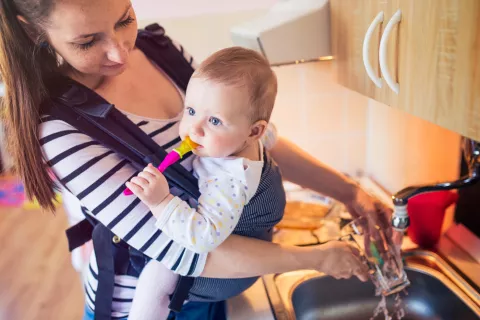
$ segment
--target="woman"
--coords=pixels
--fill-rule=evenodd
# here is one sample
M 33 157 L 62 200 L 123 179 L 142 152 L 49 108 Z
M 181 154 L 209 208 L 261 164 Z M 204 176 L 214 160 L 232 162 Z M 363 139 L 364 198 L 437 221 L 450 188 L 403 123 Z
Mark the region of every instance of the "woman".
M 173 267 L 182 248 L 174 244 L 166 249 L 164 235 L 154 228 L 153 218 L 144 205 L 113 191 L 123 189 L 126 181 L 137 172 L 118 155 L 100 145 L 64 122 L 40 115 L 40 105 L 49 99 L 54 90 L 53 83 L 58 76 L 67 76 L 86 86 L 112 103 L 134 121 L 158 143 L 166 148 L 173 148 L 178 142 L 178 120 L 183 108 L 183 94 L 161 70 L 150 62 L 142 52 L 134 47 L 137 34 L 135 13 L 128 0 L 0 0 L 0 69 L 6 88 L 4 103 L 10 150 L 29 197 L 35 197 L 43 208 L 54 211 L 54 184 L 47 170 L 49 166 L 58 179 L 74 197 L 85 213 L 92 215 L 130 245 L 182 274 L 189 270 L 196 276 L 219 278 L 242 278 L 301 269 L 316 269 L 337 278 L 345 278 L 355 275 L 365 281 L 365 273 L 356 253 L 346 244 L 338 242 L 303 248 L 278 245 L 265 241 L 233 235 L 214 251 L 193 262 L 187 252 L 179 264 Z M 388 210 L 350 180 L 310 157 L 284 139 L 280 139 L 270 152 L 281 168 L 286 179 L 325 194 L 345 203 L 354 216 L 369 216 L 372 226 L 378 224 L 389 229 Z M 127 317 L 136 282 L 135 275 L 115 277 L 115 291 L 111 316 L 117 318 Z M 91 313 L 95 300 L 97 264 L 92 254 L 89 276 L 86 283 L 87 313 Z M 190 170 L 191 158 L 181 163 Z

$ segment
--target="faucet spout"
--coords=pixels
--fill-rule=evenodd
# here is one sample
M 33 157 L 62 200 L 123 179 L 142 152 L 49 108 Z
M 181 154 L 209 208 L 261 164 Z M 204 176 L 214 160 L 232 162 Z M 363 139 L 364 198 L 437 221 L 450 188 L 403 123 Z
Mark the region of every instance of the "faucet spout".
M 417 195 L 428 192 L 457 189 L 472 185 L 480 181 L 480 143 L 466 138 L 463 138 L 463 152 L 465 160 L 468 166 L 469 173 L 456 181 L 446 182 L 430 185 L 410 186 L 401 190 L 392 196 L 392 200 L 394 205 L 394 211 L 391 222 L 393 228 L 399 231 L 404 231 L 408 228 L 409 220 L 407 208 L 408 200 Z
M 457 189 L 472 185 L 480 180 L 480 170 L 477 169 L 470 174 L 463 177 L 458 180 L 450 182 L 445 182 L 432 185 L 412 186 L 403 189 L 398 192 L 392 196 L 392 201 L 395 206 L 402 206 L 407 205 L 408 200 L 413 197 L 419 194 L 429 192 L 444 190 L 448 190 Z

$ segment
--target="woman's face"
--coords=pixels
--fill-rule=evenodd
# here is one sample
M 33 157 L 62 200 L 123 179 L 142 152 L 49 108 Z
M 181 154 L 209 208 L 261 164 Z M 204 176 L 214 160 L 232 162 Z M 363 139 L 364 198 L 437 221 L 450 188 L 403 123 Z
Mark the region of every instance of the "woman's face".
M 129 0 L 56 0 L 55 5 L 50 17 L 46 32 L 50 44 L 54 47 L 56 52 L 71 66 L 79 72 L 86 75 L 115 76 L 124 71 L 127 66 L 130 51 L 134 48 L 137 35 L 137 26 L 135 13 Z

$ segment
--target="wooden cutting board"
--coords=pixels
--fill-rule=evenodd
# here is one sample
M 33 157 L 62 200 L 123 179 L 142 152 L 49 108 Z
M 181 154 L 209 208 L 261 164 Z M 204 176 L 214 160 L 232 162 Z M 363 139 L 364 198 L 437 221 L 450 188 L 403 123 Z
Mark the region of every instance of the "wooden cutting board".
M 332 207 L 331 205 L 325 205 L 314 203 L 310 203 L 295 201 L 291 201 L 286 204 L 284 217 L 276 226 L 277 228 L 282 229 L 304 229 L 313 230 L 318 228 L 322 226 L 322 220 L 330 211 Z

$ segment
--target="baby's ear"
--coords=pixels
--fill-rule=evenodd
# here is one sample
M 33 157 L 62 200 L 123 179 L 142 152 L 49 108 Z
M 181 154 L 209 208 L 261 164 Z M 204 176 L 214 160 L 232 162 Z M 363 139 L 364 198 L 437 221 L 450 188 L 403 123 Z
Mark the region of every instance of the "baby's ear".
M 256 122 L 251 126 L 251 129 L 249 137 L 252 140 L 257 140 L 261 138 L 264 133 L 266 129 L 268 124 L 267 121 L 263 120 L 260 120 Z

